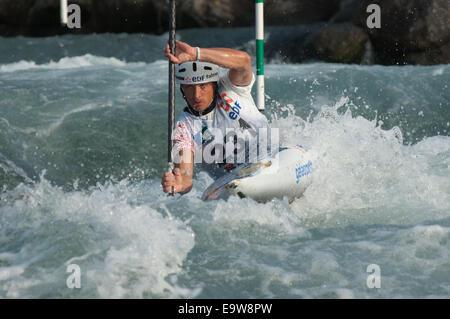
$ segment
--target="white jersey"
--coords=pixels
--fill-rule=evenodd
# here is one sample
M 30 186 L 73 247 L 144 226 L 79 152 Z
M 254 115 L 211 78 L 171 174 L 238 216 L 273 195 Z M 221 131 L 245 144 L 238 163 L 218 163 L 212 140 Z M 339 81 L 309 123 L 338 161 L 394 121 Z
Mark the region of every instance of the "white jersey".
M 218 177 L 231 168 L 229 163 L 236 163 L 236 154 L 231 160 L 229 149 L 224 148 L 224 137 L 228 142 L 233 135 L 234 140 L 246 140 L 248 144 L 256 143 L 254 140 L 261 128 L 268 128 L 268 123 L 266 117 L 258 111 L 251 95 L 251 90 L 255 80 L 254 74 L 250 85 L 241 87 L 233 85 L 230 80 L 228 72 L 223 76 L 221 76 L 218 82 L 218 95 L 215 108 L 209 114 L 196 116 L 187 111 L 183 112 L 177 121 L 173 137 L 173 149 L 175 154 L 182 150 L 186 150 L 194 152 L 194 163 L 201 163 L 204 170 L 214 177 Z M 232 153 L 237 154 L 233 147 Z M 237 134 L 240 138 L 235 137 Z

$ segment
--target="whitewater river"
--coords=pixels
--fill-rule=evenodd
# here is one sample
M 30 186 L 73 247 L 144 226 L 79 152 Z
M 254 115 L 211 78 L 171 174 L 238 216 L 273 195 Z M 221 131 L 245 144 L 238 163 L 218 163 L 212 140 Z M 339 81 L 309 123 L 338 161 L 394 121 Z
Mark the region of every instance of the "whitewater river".
M 207 174 L 196 171 L 194 189 L 187 195 L 170 198 L 161 191 L 160 178 L 167 166 L 167 64 L 162 55 L 167 36 L 107 34 L 40 38 L 0 38 L 0 298 L 430 298 L 450 298 L 450 81 L 450 65 L 424 66 L 367 66 L 318 63 L 286 64 L 276 60 L 266 61 L 267 116 L 272 126 L 280 129 L 281 145 L 303 144 L 316 155 L 314 180 L 303 196 L 290 204 L 286 199 L 262 204 L 249 199 L 234 198 L 208 202 L 201 201 L 202 191 L 213 181 Z M 232 30 L 186 30 L 179 33 L 180 39 L 199 46 L 226 46 L 243 49 L 254 55 L 251 29 Z M 80 271 L 80 288 L 70 289 L 72 271 L 74 266 Z M 183 110 L 184 102 L 177 89 L 177 116 Z M 402 138 L 391 129 L 399 126 Z

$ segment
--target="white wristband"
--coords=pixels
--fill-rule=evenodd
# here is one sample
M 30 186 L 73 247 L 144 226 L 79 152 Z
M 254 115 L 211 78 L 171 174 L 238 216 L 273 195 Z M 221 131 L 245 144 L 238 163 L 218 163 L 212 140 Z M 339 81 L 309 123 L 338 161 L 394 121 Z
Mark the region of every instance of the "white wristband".
M 197 56 L 196 60 L 199 61 L 200 61 L 200 49 L 201 48 L 197 47 L 196 46 Z

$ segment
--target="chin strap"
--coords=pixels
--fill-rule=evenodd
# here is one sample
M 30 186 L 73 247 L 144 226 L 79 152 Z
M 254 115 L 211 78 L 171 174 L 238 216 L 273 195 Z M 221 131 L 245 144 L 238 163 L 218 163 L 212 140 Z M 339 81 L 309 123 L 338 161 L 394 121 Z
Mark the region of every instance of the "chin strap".
M 188 104 L 184 109 L 185 112 L 188 112 L 192 114 L 197 117 L 201 116 L 206 115 L 213 111 L 216 105 L 216 101 L 217 99 L 215 98 L 208 108 L 202 112 L 197 111 L 194 109 Z

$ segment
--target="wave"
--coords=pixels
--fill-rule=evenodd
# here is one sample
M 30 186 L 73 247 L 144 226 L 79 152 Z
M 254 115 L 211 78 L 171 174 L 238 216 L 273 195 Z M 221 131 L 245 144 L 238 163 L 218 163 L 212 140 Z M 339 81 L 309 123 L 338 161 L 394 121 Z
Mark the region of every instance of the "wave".
M 0 65 L 0 72 L 13 72 L 26 70 L 39 69 L 72 69 L 79 68 L 103 66 L 122 67 L 129 65 L 143 65 L 144 63 L 140 62 L 136 62 L 128 63 L 125 61 L 118 59 L 114 57 L 107 57 L 97 56 L 89 54 L 84 54 L 86 55 L 71 57 L 64 57 L 57 61 L 50 61 L 49 63 L 41 64 L 37 64 L 33 61 L 29 61 L 21 60 L 21 61 L 8 64 Z
M 286 105 L 285 110 L 289 115 L 278 117 L 276 113 L 272 117 L 272 127 L 280 128 L 281 145 L 301 144 L 308 147 L 315 156 L 316 169 L 312 183 L 301 197 L 292 203 L 291 207 L 294 213 L 302 220 L 302 224 L 326 226 L 341 224 L 372 224 L 388 222 L 402 224 L 421 222 L 428 219 L 449 218 L 450 199 L 449 195 L 450 185 L 448 178 L 450 171 L 450 136 L 435 136 L 425 138 L 417 144 L 412 145 L 403 143 L 401 130 L 396 126 L 388 130 L 382 129 L 376 118 L 370 120 L 352 113 L 348 98 L 343 98 L 330 107 L 322 107 L 319 113 L 305 120 L 295 114 L 296 109 Z
M 0 230 L 0 242 L 2 247 L 7 247 L 6 242 L 12 243 L 9 247 L 0 251 L 0 297 L 13 298 L 33 296 L 33 288 L 38 288 L 40 297 L 51 296 L 63 296 L 69 292 L 64 283 L 69 274 L 65 272 L 69 265 L 78 265 L 81 270 L 81 284 L 85 292 L 93 297 L 108 298 L 149 298 L 168 297 L 173 298 L 186 297 L 191 298 L 198 294 L 199 289 L 186 289 L 176 283 L 176 277 L 182 270 L 182 264 L 194 246 L 195 235 L 190 227 L 174 216 L 170 212 L 139 200 L 138 195 L 153 193 L 156 188 L 143 183 L 131 185 L 126 179 L 117 184 L 107 183 L 87 191 L 66 192 L 47 181 L 42 172 L 41 181 L 33 185 L 22 184 L 12 191 L 2 194 L 0 205 L 0 221 L 3 226 Z M 26 278 L 21 275 L 27 271 L 33 273 L 33 278 Z M 33 235 L 27 232 L 31 227 Z M 14 235 L 6 236 L 14 230 Z

